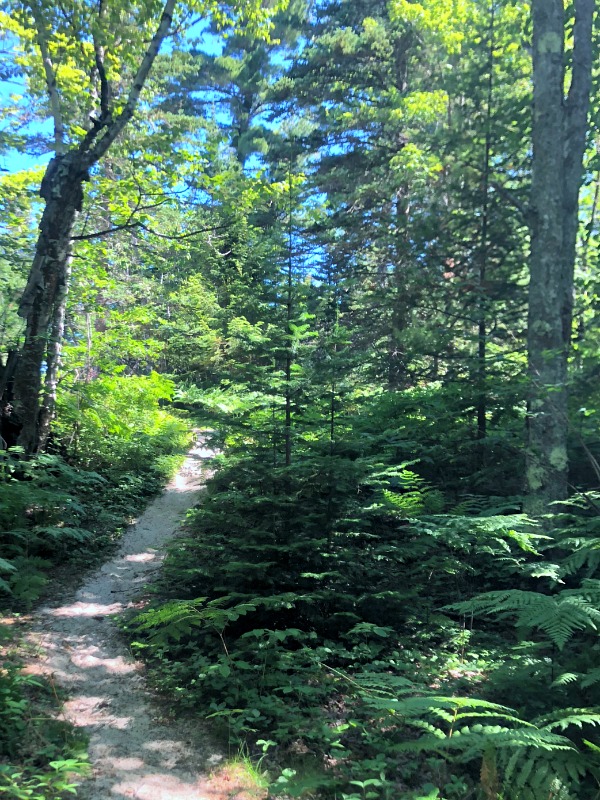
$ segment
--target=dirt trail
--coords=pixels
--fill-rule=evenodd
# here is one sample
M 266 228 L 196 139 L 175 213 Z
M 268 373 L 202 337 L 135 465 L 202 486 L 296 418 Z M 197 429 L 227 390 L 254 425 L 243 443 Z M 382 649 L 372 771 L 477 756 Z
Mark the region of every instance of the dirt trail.
M 160 548 L 174 535 L 185 512 L 195 503 L 202 484 L 203 460 L 213 454 L 200 442 L 190 452 L 178 475 L 125 535 L 118 553 L 88 578 L 75 593 L 61 599 L 59 604 L 41 609 L 34 620 L 29 639 L 36 644 L 37 657 L 30 660 L 27 671 L 48 676 L 67 691 L 69 698 L 64 707 L 64 715 L 74 725 L 83 729 L 88 737 L 93 776 L 81 785 L 77 795 L 84 800 L 107 800 L 111 798 L 137 798 L 141 800 L 244 800 L 250 797 L 238 783 L 234 770 L 230 775 L 227 768 L 211 778 L 206 772 L 223 760 L 202 730 L 188 723 L 165 723 L 145 688 L 142 666 L 132 658 L 111 617 L 126 608 L 159 566 L 161 558 Z

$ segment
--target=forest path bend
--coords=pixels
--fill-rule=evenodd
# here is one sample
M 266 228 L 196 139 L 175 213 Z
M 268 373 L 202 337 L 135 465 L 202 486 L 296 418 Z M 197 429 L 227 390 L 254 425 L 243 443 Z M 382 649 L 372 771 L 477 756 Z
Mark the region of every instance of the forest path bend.
M 75 593 L 64 597 L 55 605 L 42 608 L 34 619 L 29 635 L 37 654 L 29 660 L 26 672 L 45 675 L 67 692 L 69 698 L 63 708 L 65 718 L 89 737 L 89 751 L 93 775 L 79 786 L 77 797 L 83 800 L 108 800 L 112 798 L 135 798 L 145 800 L 245 800 L 250 797 L 231 775 L 209 777 L 206 770 L 218 764 L 223 758 L 198 726 L 180 721 L 168 723 L 160 719 L 160 711 L 145 688 L 142 665 L 134 660 L 111 617 L 127 608 L 160 565 L 162 546 L 174 536 L 186 511 L 197 501 L 197 494 L 203 483 L 203 463 L 214 454 L 199 440 L 189 453 L 183 466 L 174 479 L 124 536 L 118 553 L 89 577 Z

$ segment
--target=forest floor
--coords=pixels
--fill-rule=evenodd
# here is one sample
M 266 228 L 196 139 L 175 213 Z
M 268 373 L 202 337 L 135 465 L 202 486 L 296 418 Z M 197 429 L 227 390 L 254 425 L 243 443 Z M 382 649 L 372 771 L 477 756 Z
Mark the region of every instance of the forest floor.
M 92 775 L 77 788 L 80 800 L 108 800 L 112 798 L 137 798 L 141 800 L 253 800 L 264 796 L 242 764 L 229 762 L 200 723 L 172 718 L 145 685 L 143 666 L 132 657 L 114 617 L 125 610 L 142 604 L 143 587 L 153 579 L 162 559 L 161 548 L 177 533 L 186 511 L 197 502 L 203 482 L 203 464 L 213 454 L 199 441 L 191 450 L 176 477 L 126 533 L 115 556 L 83 580 L 79 589 L 66 592 L 35 613 L 28 635 L 30 655 L 25 670 L 29 674 L 42 675 L 67 696 L 61 714 L 88 739 Z

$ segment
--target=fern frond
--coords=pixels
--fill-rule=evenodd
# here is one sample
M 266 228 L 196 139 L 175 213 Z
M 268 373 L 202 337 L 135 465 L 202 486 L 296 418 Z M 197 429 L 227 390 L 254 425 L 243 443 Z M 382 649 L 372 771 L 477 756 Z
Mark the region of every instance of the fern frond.
M 198 627 L 204 622 L 200 608 L 205 602 L 207 598 L 199 598 L 191 601 L 170 601 L 158 607 L 145 610 L 136 616 L 131 623 L 137 631 L 149 633 L 150 639 L 157 643 L 171 640 L 180 641 L 183 636 L 189 634 L 193 627 Z
M 588 579 L 582 583 L 581 589 L 565 590 L 553 596 L 535 592 L 520 590 L 506 590 L 486 593 L 475 597 L 468 601 L 449 605 L 446 609 L 465 613 L 507 616 L 516 616 L 516 626 L 528 629 L 536 628 L 546 633 L 552 642 L 561 650 L 575 632 L 590 629 L 597 630 L 600 626 L 600 581 Z
M 558 676 L 552 683 L 552 687 L 564 686 L 581 680 L 582 673 L 569 672 L 565 672 Z M 600 674 L 599 679 L 600 681 Z
M 572 537 L 562 541 L 561 546 L 567 549 L 572 549 L 573 551 L 563 562 L 562 566 L 564 574 L 571 575 L 585 567 L 591 572 L 597 569 L 600 564 L 600 538 L 578 538 Z
M 549 614 L 554 610 L 555 602 L 551 596 L 541 594 L 536 592 L 510 589 L 498 591 L 488 592 L 477 596 L 469 600 L 449 605 L 444 608 L 462 613 L 470 613 L 487 615 L 492 614 L 515 613 L 522 609 L 539 608 L 547 609 Z
M 571 726 L 581 728 L 585 725 L 595 726 L 600 725 L 600 709 L 572 708 L 564 708 L 539 718 L 534 721 L 536 725 L 546 730 L 553 730 L 557 728 L 564 730 Z
M 85 529 L 65 526 L 45 526 L 37 529 L 35 533 L 40 533 L 51 539 L 56 543 L 63 542 L 78 542 L 82 543 L 90 539 L 92 535 L 91 531 Z
M 596 579 L 588 578 L 582 581 L 580 588 L 576 589 L 566 590 L 560 594 L 570 597 L 575 597 L 582 596 L 591 603 L 600 604 L 600 580 Z
M 537 750 L 550 752 L 561 751 L 576 751 L 573 743 L 566 737 L 544 730 L 533 728 L 512 729 L 502 726 L 476 724 L 472 727 L 466 726 L 442 738 L 434 737 L 429 735 L 421 737 L 415 741 L 406 741 L 396 745 L 396 750 L 400 752 L 423 752 L 428 751 L 441 752 L 445 750 L 458 750 L 483 753 L 490 747 L 501 749 L 506 748 L 533 748 Z
M 366 673 L 353 673 L 352 678 L 362 689 L 372 693 L 378 693 L 386 697 L 409 691 L 415 692 L 415 684 L 408 679 L 401 676 L 383 673 L 364 672 Z
M 582 688 L 587 688 L 599 682 L 600 682 L 600 667 L 591 670 L 586 673 L 581 680 L 581 684 Z
M 555 800 L 574 800 L 578 795 L 571 794 L 571 789 L 576 789 L 587 772 L 585 760 L 576 749 L 547 751 L 531 748 L 518 748 L 507 757 L 508 751 L 500 751 L 499 763 L 503 780 L 503 792 L 502 797 L 506 800 L 539 800 L 539 798 L 551 798 Z
M 461 709 L 465 710 L 464 717 L 468 714 L 467 709 L 473 709 L 473 713 L 484 711 L 492 716 L 496 715 L 507 718 L 516 723 L 528 725 L 512 714 L 512 709 L 495 703 L 474 698 L 458 697 L 448 697 L 436 695 L 429 696 L 416 696 L 400 699 L 371 696 L 364 696 L 362 701 L 372 709 L 391 712 L 398 715 L 408 721 L 424 717 L 428 714 L 443 716 L 445 712 L 450 712 L 448 719 L 452 720 Z

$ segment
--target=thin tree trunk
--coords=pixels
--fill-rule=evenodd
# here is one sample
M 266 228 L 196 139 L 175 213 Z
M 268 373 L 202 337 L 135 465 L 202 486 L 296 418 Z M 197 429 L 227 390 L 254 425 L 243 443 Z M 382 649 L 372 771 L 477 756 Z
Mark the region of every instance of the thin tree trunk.
M 407 377 L 407 362 L 405 349 L 400 346 L 400 335 L 407 327 L 407 306 L 410 302 L 406 295 L 406 254 L 409 250 L 408 243 L 408 236 L 410 201 L 406 192 L 400 191 L 395 198 L 395 220 L 398 231 L 403 233 L 396 237 L 394 247 L 395 264 L 392 274 L 389 278 L 393 295 L 390 324 L 388 353 L 387 382 L 389 391 L 396 391 L 405 386 Z
M 91 314 L 88 310 L 85 315 L 86 335 L 86 352 L 84 382 L 89 383 L 93 378 L 92 355 L 93 334 L 92 331 L 92 318 Z
M 19 357 L 18 350 L 9 350 L 7 354 L 5 365 L 0 361 L 0 402 L 5 401 L 11 401 L 11 396 L 10 387 L 12 383 L 16 366 Z
M 589 257 L 590 245 L 596 229 L 596 220 L 600 198 L 600 172 L 596 172 L 594 194 L 588 222 L 586 226 L 586 232 L 582 236 L 579 248 L 579 266 L 582 273 L 586 278 L 589 273 Z M 576 343 L 584 339 L 585 333 L 585 315 L 583 310 L 581 310 L 576 324 L 576 331 L 574 334 Z M 578 349 L 576 357 L 577 366 L 581 368 L 582 358 L 582 350 Z M 597 144 L 596 149 L 597 156 L 600 152 L 600 149 Z M 591 270 L 595 270 L 595 263 Z
M 58 285 L 55 300 L 53 318 L 51 325 L 51 332 L 46 360 L 46 370 L 44 382 L 44 393 L 39 416 L 38 449 L 45 449 L 50 432 L 50 426 L 55 414 L 59 370 L 61 362 L 62 343 L 64 336 L 67 303 L 68 287 L 71 271 L 71 263 L 70 258 L 67 262 L 64 279 Z
M 286 325 L 288 338 L 285 361 L 285 424 L 284 428 L 285 450 L 285 466 L 290 467 L 292 456 L 292 413 L 291 406 L 292 402 L 291 393 L 292 347 L 292 331 L 291 327 L 293 312 L 293 225 L 292 190 L 293 186 L 292 179 L 292 165 L 290 157 L 288 177 L 289 189 L 288 243 L 288 254 L 286 300 Z
M 66 302 L 71 236 L 77 212 L 81 205 L 83 178 L 72 158 L 56 157 L 49 165 L 42 186 L 42 196 L 47 200 L 40 224 L 40 232 L 29 280 L 24 292 L 19 312 L 27 321 L 23 349 L 15 372 L 14 393 L 14 414 L 22 426 L 18 443 L 28 453 L 36 452 L 40 446 L 40 395 L 42 384 L 42 368 L 48 357 L 49 344 L 57 301 L 60 295 L 65 294 L 62 302 Z M 60 341 L 55 345 L 55 359 L 59 358 L 60 346 Z
M 494 76 L 495 16 L 495 7 L 493 1 L 490 7 L 490 18 L 487 98 L 483 180 L 482 192 L 483 198 L 482 207 L 480 255 L 479 260 L 478 334 L 477 382 L 478 386 L 477 411 L 477 439 L 482 442 L 487 436 L 487 306 L 485 294 L 485 284 L 487 277 L 488 246 L 489 206 L 489 191 L 491 148 L 491 122 Z M 481 448 L 479 455 L 481 465 L 483 465 L 485 450 Z

